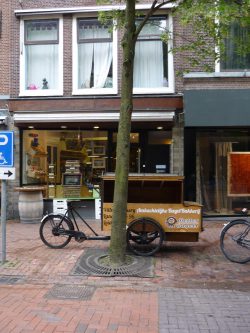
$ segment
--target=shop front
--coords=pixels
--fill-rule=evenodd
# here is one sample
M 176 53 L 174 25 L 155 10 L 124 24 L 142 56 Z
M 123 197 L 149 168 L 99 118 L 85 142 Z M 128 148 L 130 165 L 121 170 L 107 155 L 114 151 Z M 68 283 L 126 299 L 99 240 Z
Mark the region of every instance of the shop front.
M 241 213 L 242 208 L 250 208 L 250 128 L 249 104 L 247 101 L 249 98 L 249 90 L 224 90 L 189 90 L 184 94 L 185 108 L 185 134 L 184 138 L 185 144 L 185 155 L 186 199 L 195 200 L 203 204 L 203 211 L 206 216 L 225 215 L 233 215 Z
M 101 177 L 107 172 L 114 172 L 116 159 L 116 146 L 117 132 L 112 130 L 101 130 L 97 128 L 92 130 L 76 129 L 39 129 L 32 128 L 21 130 L 21 186 L 44 186 L 45 210 L 63 212 L 66 207 L 66 200 L 79 201 L 77 200 L 85 201 L 86 208 L 86 212 L 91 218 L 95 207 L 100 207 L 100 187 Z M 170 166 L 170 148 L 172 141 L 172 135 L 171 130 L 141 130 L 130 134 L 131 147 L 130 150 L 130 172 L 135 173 L 147 172 L 160 173 L 164 173 L 169 172 Z M 98 211 L 94 216 L 98 219 Z
M 119 99 L 109 98 L 97 99 L 99 100 L 89 99 L 49 99 L 43 100 L 39 103 L 28 99 L 20 100 L 13 100 L 10 106 L 14 112 L 14 124 L 20 135 L 20 183 L 16 185 L 20 187 L 37 186 L 44 186 L 43 196 L 44 200 L 44 213 L 55 212 L 63 213 L 66 209 L 68 200 L 73 201 L 75 206 L 85 206 L 83 213 L 86 218 L 100 218 L 100 186 L 102 176 L 107 172 L 115 172 L 117 132 L 119 117 Z M 175 173 L 176 167 L 180 168 L 177 158 L 180 154 L 177 137 L 178 129 L 174 131 L 176 113 L 182 106 L 182 97 L 166 98 L 139 98 L 134 100 L 135 107 L 132 117 L 132 126 L 130 136 L 130 150 L 129 173 Z

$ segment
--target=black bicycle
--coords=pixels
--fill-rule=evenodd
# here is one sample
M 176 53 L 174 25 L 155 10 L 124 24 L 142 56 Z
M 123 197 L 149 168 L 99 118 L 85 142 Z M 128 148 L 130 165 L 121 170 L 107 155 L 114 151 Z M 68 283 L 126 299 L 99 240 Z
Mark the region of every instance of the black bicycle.
M 110 236 L 106 236 L 98 235 L 96 232 L 87 222 L 72 205 L 72 203 L 68 201 L 68 207 L 64 214 L 56 214 L 52 213 L 47 215 L 42 219 L 39 231 L 40 237 L 44 244 L 53 249 L 60 249 L 66 246 L 71 240 L 73 238 L 80 243 L 86 240 L 110 240 Z M 131 222 L 127 227 L 127 243 L 128 249 L 137 255 L 148 256 L 155 254 L 160 248 L 164 238 L 164 235 L 161 227 L 155 220 L 148 218 L 140 218 Z M 88 236 L 82 231 L 80 229 L 76 220 L 76 217 L 80 218 L 87 228 L 91 230 L 93 236 Z
M 56 214 L 52 213 L 47 215 L 42 219 L 39 231 L 40 237 L 44 244 L 51 248 L 60 249 L 64 247 L 71 241 L 72 237 L 78 242 L 80 243 L 86 240 L 110 240 L 110 236 L 98 235 L 96 232 L 79 213 L 73 206 L 71 202 L 68 202 L 68 207 L 64 214 Z M 87 236 L 84 232 L 80 230 L 78 224 L 76 220 L 76 216 L 90 229 L 94 236 Z M 85 208 L 82 205 L 81 208 Z
M 237 219 L 232 221 L 225 225 L 221 232 L 220 239 L 220 246 L 222 251 L 226 258 L 233 262 L 240 263 L 245 263 L 250 261 L 250 222 L 244 219 Z M 242 211 L 247 215 L 247 210 Z

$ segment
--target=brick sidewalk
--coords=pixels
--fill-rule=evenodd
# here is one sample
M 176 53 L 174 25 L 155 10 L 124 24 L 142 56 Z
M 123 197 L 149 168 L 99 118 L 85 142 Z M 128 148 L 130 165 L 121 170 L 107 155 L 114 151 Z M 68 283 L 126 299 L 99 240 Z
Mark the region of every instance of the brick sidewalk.
M 66 248 L 59 250 L 49 249 L 40 242 L 38 231 L 40 225 L 32 224 L 21 224 L 17 221 L 7 222 L 7 262 L 0 267 L 0 310 L 0 333 L 6 333 L 10 332 L 23 333 L 33 332 L 37 333 L 48 332 L 101 333 L 112 332 L 118 333 L 127 332 L 131 333 L 186 332 L 180 327 L 168 327 L 162 324 L 162 314 L 169 309 L 170 303 L 164 301 L 164 293 L 170 290 L 187 290 L 191 288 L 199 294 L 199 290 L 217 289 L 225 291 L 235 289 L 239 294 L 242 290 L 249 300 L 250 280 L 249 274 L 250 264 L 241 265 L 232 263 L 226 260 L 221 253 L 219 247 L 219 234 L 224 222 L 205 222 L 205 231 L 201 233 L 199 243 L 166 243 L 155 257 L 155 277 L 151 278 L 74 276 L 70 273 L 76 262 L 85 249 L 97 247 L 107 249 L 108 241 L 87 241 L 80 244 L 72 240 Z M 93 294 L 85 299 L 59 299 L 48 297 L 49 293 L 55 286 L 61 286 L 67 290 L 67 288 L 93 288 Z M 250 324 L 245 322 L 242 327 L 248 331 L 240 330 L 236 332 L 250 332 Z M 187 332 L 208 332 L 211 327 L 206 330 L 196 330 Z
M 159 333 L 171 332 L 178 333 L 194 333 L 198 332 L 207 333 L 211 332 L 230 333 L 250 333 L 250 309 L 249 307 L 250 293 L 236 291 L 226 290 L 196 289 L 170 288 L 162 288 L 159 293 Z

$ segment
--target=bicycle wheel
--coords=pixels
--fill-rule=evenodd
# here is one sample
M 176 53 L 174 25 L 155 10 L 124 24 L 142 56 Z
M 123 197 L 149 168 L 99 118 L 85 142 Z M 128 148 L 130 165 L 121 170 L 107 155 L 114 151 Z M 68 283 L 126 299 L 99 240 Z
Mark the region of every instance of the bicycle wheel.
M 250 261 L 250 223 L 245 220 L 234 220 L 228 224 L 222 229 L 220 237 L 220 246 L 222 251 L 226 258 L 233 262 L 240 263 L 245 263 Z
M 39 231 L 40 237 L 44 244 L 51 248 L 53 248 L 57 249 L 65 247 L 70 241 L 72 237 L 72 236 L 65 235 L 61 234 L 65 231 L 70 230 L 74 230 L 74 227 L 71 221 L 66 218 L 59 215 L 55 215 L 51 214 L 46 217 L 41 224 Z M 59 225 L 60 221 L 61 223 L 59 227 Z
M 148 218 L 142 218 L 133 221 L 129 226 L 127 230 L 127 243 L 128 247 L 134 254 L 142 256 L 149 256 L 155 254 L 160 248 L 163 241 L 164 235 L 163 231 L 160 225 L 156 222 Z

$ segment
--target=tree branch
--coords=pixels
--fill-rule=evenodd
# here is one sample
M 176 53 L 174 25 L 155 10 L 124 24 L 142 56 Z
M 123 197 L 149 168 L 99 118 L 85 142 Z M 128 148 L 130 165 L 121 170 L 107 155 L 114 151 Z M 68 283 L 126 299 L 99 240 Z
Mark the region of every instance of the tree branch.
M 154 13 L 165 5 L 167 4 L 174 3 L 178 4 L 186 0 L 179 0 L 181 1 L 175 0 L 171 0 L 163 1 L 160 3 L 158 3 L 158 0 L 154 0 L 150 9 L 146 14 L 141 22 L 137 27 L 134 36 L 136 40 L 142 29 L 145 25 L 149 19 Z

